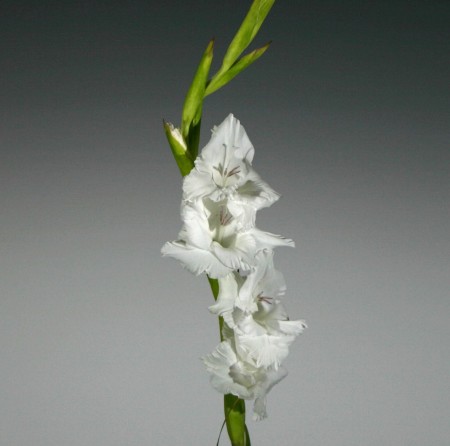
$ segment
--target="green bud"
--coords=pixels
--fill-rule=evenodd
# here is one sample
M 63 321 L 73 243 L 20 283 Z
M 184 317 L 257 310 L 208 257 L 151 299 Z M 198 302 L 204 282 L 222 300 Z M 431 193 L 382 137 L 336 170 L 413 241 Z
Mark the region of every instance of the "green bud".
M 170 146 L 174 157 L 176 162 L 183 177 L 191 171 L 194 166 L 194 163 L 187 148 L 187 145 L 179 129 L 174 127 L 172 124 L 163 120 L 163 126 Z

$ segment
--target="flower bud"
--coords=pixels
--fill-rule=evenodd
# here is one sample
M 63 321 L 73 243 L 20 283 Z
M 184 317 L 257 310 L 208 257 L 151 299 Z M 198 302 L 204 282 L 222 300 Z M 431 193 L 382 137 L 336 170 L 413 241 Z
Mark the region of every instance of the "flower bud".
M 180 129 L 174 127 L 172 123 L 167 122 L 163 119 L 163 124 L 167 139 L 172 150 L 174 157 L 183 176 L 187 175 L 192 169 L 194 165 L 194 163 L 190 156 L 186 143 L 181 133 Z

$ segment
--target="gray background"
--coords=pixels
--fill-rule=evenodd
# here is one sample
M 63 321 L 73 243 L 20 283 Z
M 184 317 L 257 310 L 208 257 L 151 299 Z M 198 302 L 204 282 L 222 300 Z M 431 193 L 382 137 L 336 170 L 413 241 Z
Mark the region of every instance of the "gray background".
M 222 419 L 220 395 L 211 388 L 199 357 L 212 350 L 218 341 L 217 320 L 206 310 L 212 299 L 205 279 L 190 276 L 176 262 L 160 258 L 160 246 L 178 234 L 181 180 L 162 131 L 161 118 L 178 123 L 182 102 L 200 56 L 211 36 L 216 36 L 215 69 L 250 2 L 226 0 L 105 2 L 90 0 L 73 2 L 1 2 L 0 167 L 0 444 L 7 446 L 214 445 Z M 294 238 L 298 248 L 278 250 L 275 260 L 289 284 L 286 305 L 293 318 L 305 317 L 310 327 L 295 343 L 286 364 L 291 373 L 268 397 L 268 420 L 249 424 L 253 445 L 322 445 L 449 445 L 450 264 L 449 37 L 450 5 L 448 1 L 339 1 L 281 2 L 276 3 L 253 48 L 273 39 L 272 47 L 260 61 L 205 103 L 202 145 L 209 139 L 209 129 L 232 111 L 242 122 L 256 148 L 254 167 L 283 197 L 277 204 L 259 214 L 258 227 Z

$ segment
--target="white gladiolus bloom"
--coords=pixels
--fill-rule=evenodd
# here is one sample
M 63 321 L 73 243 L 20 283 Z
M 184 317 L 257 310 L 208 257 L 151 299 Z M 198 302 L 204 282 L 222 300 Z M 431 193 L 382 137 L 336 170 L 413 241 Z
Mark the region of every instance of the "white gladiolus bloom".
M 266 183 L 261 179 L 251 166 L 254 154 L 254 149 L 244 129 L 236 118 L 231 113 L 221 124 L 213 129 L 211 138 L 195 161 L 195 167 L 185 178 L 183 184 L 184 200 L 193 201 L 207 197 L 214 201 L 220 201 L 226 199 L 230 201 L 229 209 L 233 213 L 233 207 L 237 205 L 249 207 L 255 211 L 262 208 L 269 206 L 278 199 L 279 195 Z
M 253 363 L 242 360 L 233 348 L 232 342 L 228 341 L 222 341 L 213 352 L 202 359 L 210 375 L 211 383 L 214 388 L 221 393 L 226 394 L 231 393 L 243 399 L 255 400 L 254 405 L 254 412 L 253 419 L 260 420 L 267 416 L 266 409 L 266 396 L 270 389 L 287 375 L 287 371 L 283 366 L 277 369 L 260 367 L 256 367 Z
M 306 328 L 306 324 L 302 320 L 290 321 L 287 316 L 283 307 L 279 301 L 274 301 L 270 303 L 266 302 L 261 302 L 258 311 L 250 315 L 245 315 L 241 316 L 234 330 L 235 334 L 236 349 L 242 357 L 249 358 L 255 361 L 257 367 L 272 367 L 277 369 L 289 353 L 289 347 L 298 335 Z M 274 307 L 273 309 L 267 309 L 268 305 Z
M 257 253 L 256 258 L 257 262 L 243 284 L 236 299 L 235 306 L 246 312 L 253 312 L 257 310 L 261 295 L 272 298 L 271 299 L 283 296 L 286 290 L 286 285 L 282 273 L 276 270 L 273 263 L 273 251 L 269 250 L 263 250 Z
M 285 294 L 286 287 L 283 276 L 279 271 L 275 270 L 273 263 L 273 252 L 266 249 L 258 252 L 255 256 L 256 263 L 244 279 L 239 273 L 234 273 L 219 280 L 219 295 L 216 304 L 210 307 L 210 311 L 226 318 L 228 313 L 231 313 L 236 307 L 244 312 L 254 312 L 258 310 L 258 303 L 261 296 L 267 296 L 272 299 L 281 296 Z M 229 325 L 233 326 L 230 321 Z
M 187 269 L 195 274 L 205 272 L 212 278 L 222 277 L 237 269 L 247 270 L 256 263 L 255 257 L 258 251 L 279 246 L 295 246 L 293 241 L 277 235 L 262 231 L 254 227 L 247 228 L 241 224 L 240 220 L 229 213 L 225 201 L 217 202 L 207 199 L 189 203 L 183 203 L 181 212 L 184 226 L 179 235 L 179 240 L 166 243 L 162 249 L 163 255 L 178 259 Z
M 250 275 L 243 279 L 238 273 L 232 273 L 219 280 L 219 292 L 217 303 L 209 308 L 211 312 L 215 313 L 223 317 L 225 322 L 234 332 L 235 346 L 241 357 L 255 362 L 256 367 L 271 367 L 278 368 L 283 360 L 287 357 L 290 345 L 299 334 L 307 327 L 303 320 L 291 321 L 279 298 L 285 291 L 285 285 L 282 275 L 273 268 L 273 252 L 261 252 L 257 254 L 259 262 Z M 239 297 L 245 295 L 246 306 L 238 305 Z

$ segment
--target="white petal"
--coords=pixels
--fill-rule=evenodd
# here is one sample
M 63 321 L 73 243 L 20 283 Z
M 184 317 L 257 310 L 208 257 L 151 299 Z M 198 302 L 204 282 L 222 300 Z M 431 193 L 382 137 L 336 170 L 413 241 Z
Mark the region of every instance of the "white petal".
M 226 248 L 214 241 L 211 246 L 212 251 L 219 261 L 225 265 L 231 270 L 236 270 L 243 269 L 245 270 L 249 268 L 249 263 L 251 260 L 251 253 L 244 252 L 245 246 L 239 248 L 242 249 L 232 248 Z
M 301 320 L 290 320 L 284 307 L 279 301 L 273 301 L 270 305 L 264 302 L 260 302 L 258 311 L 253 314 L 253 317 L 256 322 L 267 329 L 269 334 L 276 335 L 284 334 L 297 336 L 303 332 L 305 328 L 307 328 L 305 321 Z
M 271 249 L 278 246 L 284 246 L 295 247 L 295 242 L 292 240 L 279 235 L 274 234 L 267 232 L 262 231 L 257 228 L 253 228 L 252 232 L 258 244 L 259 249 Z
M 223 147 L 234 149 L 233 154 L 236 158 L 246 161 L 251 164 L 254 154 L 254 149 L 246 133 L 244 128 L 236 118 L 231 113 L 221 124 L 213 129 L 212 136 L 209 142 L 202 150 L 202 155 L 206 161 L 217 160 L 222 154 Z
M 255 396 L 257 396 L 254 403 L 254 409 L 253 419 L 256 421 L 261 420 L 267 417 L 266 406 L 266 396 L 272 388 L 272 387 L 278 383 L 287 376 L 288 372 L 282 365 L 277 370 L 273 369 L 269 369 L 266 373 L 265 380 L 260 382 L 255 390 Z
M 188 245 L 182 241 L 176 241 L 172 242 L 167 242 L 163 247 L 161 251 L 163 255 L 176 259 L 181 262 L 182 266 L 194 274 L 198 275 L 204 272 L 208 274 L 212 278 L 217 278 L 222 277 L 230 273 L 231 269 L 222 264 L 211 252 L 193 247 Z
M 256 336 L 250 335 L 236 335 L 236 341 L 237 349 L 240 355 L 246 356 L 247 355 L 255 361 L 257 367 L 268 367 L 272 366 L 276 369 L 280 366 L 281 362 L 288 356 L 289 350 L 289 346 L 295 338 L 294 336 L 282 335 L 281 336 L 265 335 Z
M 213 313 L 222 316 L 226 312 L 231 312 L 234 307 L 234 303 L 238 288 L 238 284 L 236 278 L 235 273 L 231 273 L 226 276 L 219 279 L 219 292 L 216 303 L 208 308 Z
M 209 250 L 212 241 L 212 237 L 208 222 L 207 216 L 208 210 L 203 205 L 201 201 L 193 203 L 185 203 L 182 205 L 181 212 L 182 219 L 184 223 L 184 228 L 180 234 L 180 238 L 186 241 L 187 244 L 202 249 Z
M 255 256 L 255 265 L 252 269 L 250 274 L 246 278 L 245 282 L 240 289 L 236 301 L 236 306 L 246 312 L 254 312 L 258 309 L 257 302 L 257 297 L 261 290 L 259 284 L 267 272 L 268 260 L 271 254 L 266 251 L 260 251 Z
M 276 192 L 264 181 L 260 177 L 252 168 L 247 175 L 245 183 L 237 188 L 235 198 L 240 204 L 249 205 L 256 209 L 261 209 L 269 206 L 279 199 L 280 195 Z
M 225 341 L 220 343 L 212 353 L 202 358 L 207 370 L 210 374 L 211 385 L 219 392 L 225 394 L 231 393 L 241 398 L 247 399 L 252 397 L 252 393 L 244 386 L 234 381 L 233 380 L 230 375 L 230 369 L 237 361 L 236 356 L 229 342 Z
M 183 181 L 183 198 L 186 200 L 195 200 L 199 198 L 208 196 L 215 191 L 217 187 L 212 180 L 210 172 L 201 171 L 197 168 L 198 164 L 203 162 L 199 157 L 196 161 L 196 168 L 195 166 L 187 176 L 186 175 Z
M 253 417 L 252 417 L 254 421 L 260 421 L 266 418 L 267 418 L 266 403 L 266 398 L 264 395 L 263 397 L 259 397 L 255 399 L 253 407 Z
M 228 368 L 232 365 L 237 361 L 236 355 L 228 342 L 221 342 L 211 353 L 202 358 L 203 361 L 208 371 L 216 371 L 220 370 L 225 367 L 227 368 L 227 374 L 228 372 Z
M 244 205 L 236 200 L 234 196 L 228 200 L 227 204 L 227 208 L 230 213 L 233 217 L 237 223 L 238 230 L 246 231 L 255 227 L 256 209 L 250 206 Z
M 292 335 L 296 336 L 302 333 L 307 327 L 307 326 L 304 320 L 297 320 L 293 321 L 287 320 L 289 321 L 278 321 L 278 330 L 283 333 L 288 335 Z
M 284 295 L 286 290 L 286 286 L 284 278 L 282 273 L 274 268 L 273 257 L 274 253 L 270 250 L 265 250 L 261 253 L 265 258 L 265 262 L 263 263 L 265 267 L 264 275 L 260 280 L 258 284 L 258 292 L 265 296 L 275 298 Z

